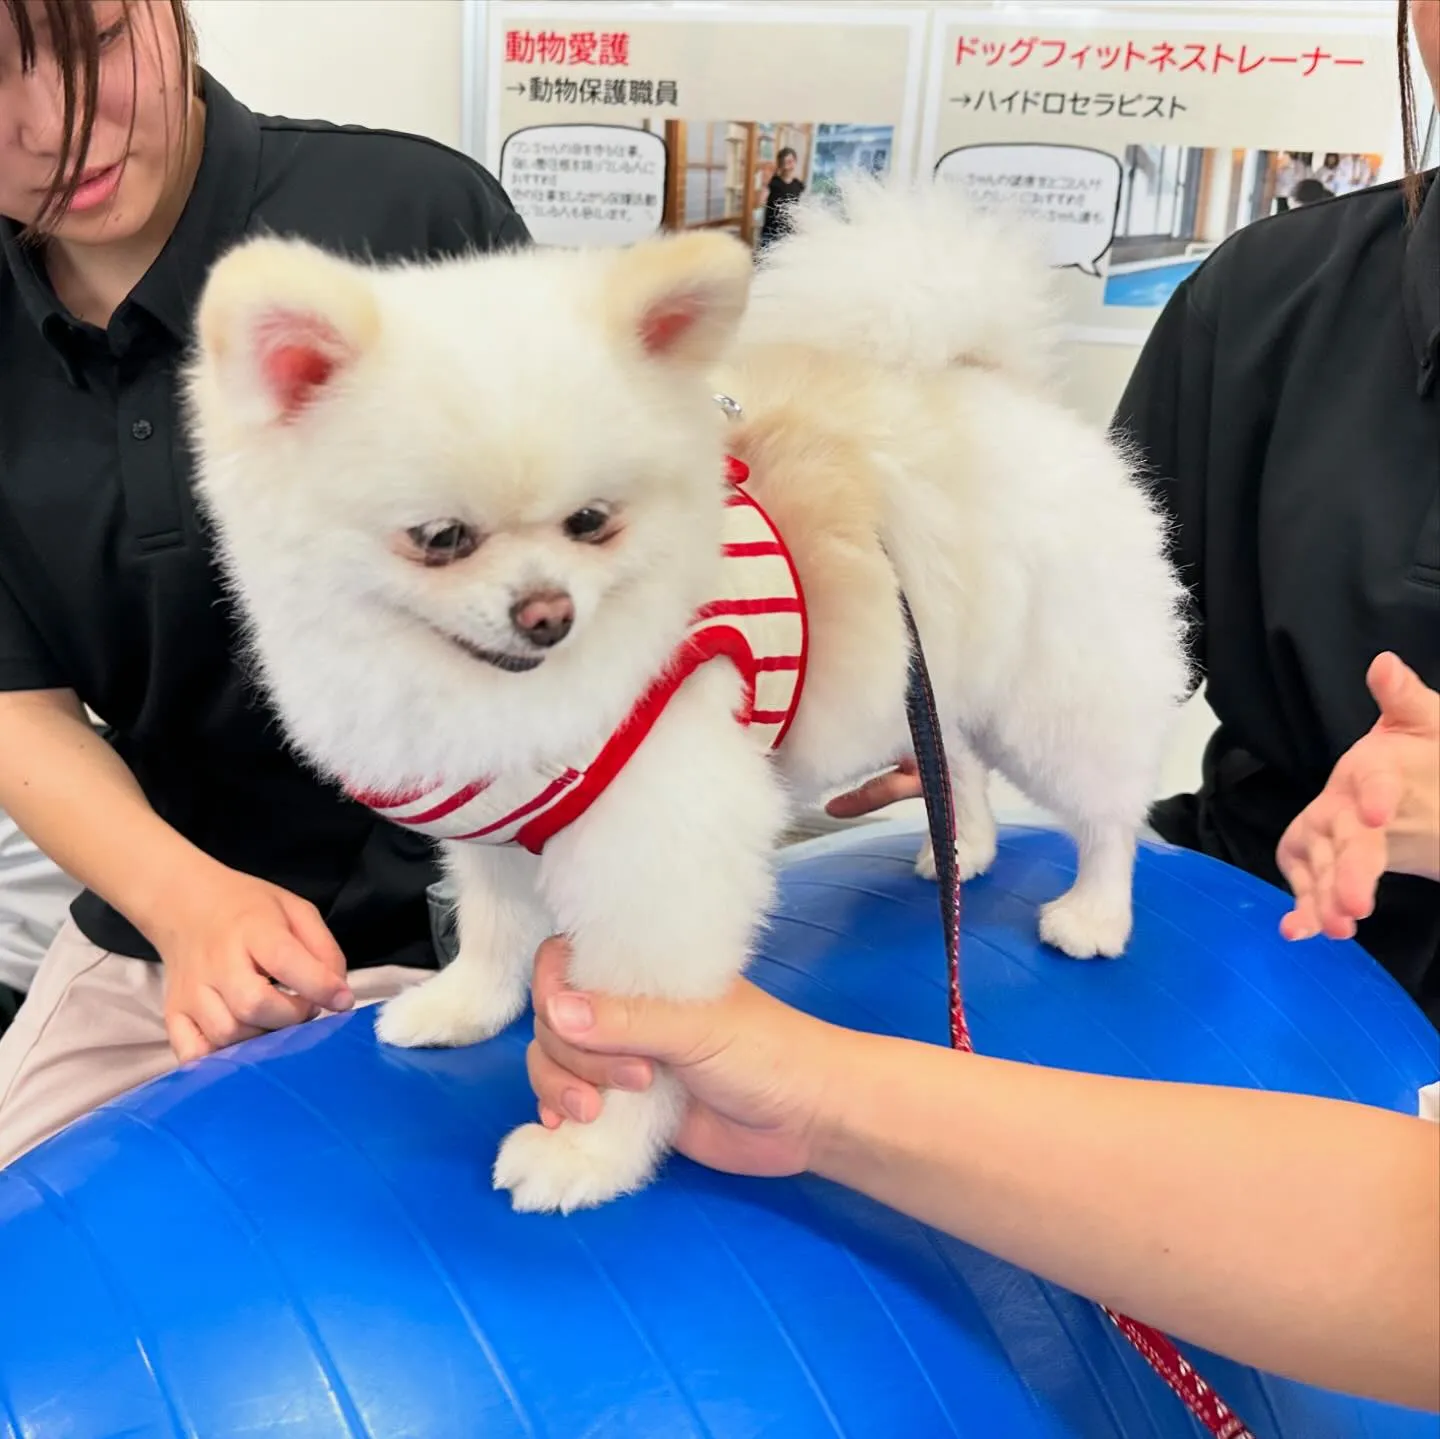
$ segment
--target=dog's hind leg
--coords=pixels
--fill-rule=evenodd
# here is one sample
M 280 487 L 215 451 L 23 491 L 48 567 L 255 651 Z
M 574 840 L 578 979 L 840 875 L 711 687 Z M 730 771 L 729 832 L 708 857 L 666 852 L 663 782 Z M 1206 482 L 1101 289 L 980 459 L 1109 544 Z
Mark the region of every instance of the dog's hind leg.
M 1044 728 L 1015 722 L 1024 706 L 1011 711 L 1012 728 L 995 757 L 997 768 L 1029 798 L 1049 810 L 1076 839 L 1079 866 L 1073 887 L 1040 908 L 1040 938 L 1074 958 L 1115 957 L 1124 951 L 1132 925 L 1131 889 L 1135 853 L 1157 767 L 1161 725 L 1142 727 L 1133 723 L 1124 734 L 1123 715 L 1101 713 L 1100 708 L 1076 706 Z M 1066 742 L 1055 743 L 1057 731 Z
M 1116 823 L 1080 824 L 1074 826 L 1078 849 L 1078 869 L 1075 883 L 1066 893 L 1040 907 L 1039 930 L 1042 940 L 1074 958 L 1115 957 L 1124 951 L 1132 926 L 1132 880 L 1136 846 L 1135 827 Z
M 961 881 L 968 881 L 987 871 L 995 858 L 997 846 L 997 828 L 989 797 L 989 770 L 967 740 L 954 726 L 949 726 L 945 741 L 956 820 L 956 860 Z M 931 840 L 927 834 L 916 863 L 917 874 L 926 879 L 936 879 L 936 865 Z

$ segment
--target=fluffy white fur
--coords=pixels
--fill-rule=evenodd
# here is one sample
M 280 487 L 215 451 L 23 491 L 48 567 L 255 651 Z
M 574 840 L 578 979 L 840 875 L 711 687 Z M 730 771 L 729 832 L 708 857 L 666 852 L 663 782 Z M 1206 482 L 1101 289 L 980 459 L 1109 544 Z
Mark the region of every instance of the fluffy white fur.
M 190 390 L 205 496 L 266 684 L 297 747 L 323 772 L 378 791 L 485 776 L 585 754 L 614 728 L 664 662 L 715 581 L 726 450 L 751 462 L 751 488 L 792 546 L 811 610 L 810 669 L 799 715 L 778 757 L 765 756 L 732 719 L 739 679 L 720 661 L 689 680 L 620 778 L 543 856 L 466 844 L 446 847 L 460 897 L 460 957 L 383 1010 L 378 1033 L 394 1045 L 453 1045 L 485 1039 L 521 1012 L 534 943 L 550 929 L 572 937 L 577 986 L 696 999 L 718 994 L 743 967 L 771 896 L 771 850 L 791 808 L 882 767 L 909 748 L 903 709 L 907 654 L 896 577 L 918 618 L 953 751 L 964 875 L 981 873 L 996 851 L 984 780 L 994 767 L 1071 826 L 1081 854 L 1076 885 L 1042 910 L 1043 937 L 1075 957 L 1119 954 L 1129 937 L 1131 864 L 1169 718 L 1185 686 L 1175 580 L 1162 555 L 1162 524 L 1118 451 L 1051 398 L 1055 348 L 1046 272 L 944 190 L 850 189 L 847 222 L 813 207 L 753 283 L 749 254 L 718 235 L 669 237 L 622 252 L 537 252 L 383 270 L 342 262 L 298 243 L 258 239 L 220 263 L 204 295 Z M 520 1208 L 569 1210 L 645 1184 L 676 1132 L 679 1098 L 665 1075 L 648 1094 L 611 1093 L 596 1124 L 520 1127 L 502 1145 L 494 1175 Z M 516 599 L 543 589 L 572 597 L 574 629 L 528 673 L 504 672 L 459 646 L 534 658 L 508 617 Z M 455 517 L 485 532 L 474 555 L 441 569 L 417 565 L 403 538 L 409 528 Z M 565 517 L 598 500 L 615 508 L 618 533 L 602 545 L 567 538 Z M 741 401 L 744 419 L 728 425 L 712 397 L 717 388 Z

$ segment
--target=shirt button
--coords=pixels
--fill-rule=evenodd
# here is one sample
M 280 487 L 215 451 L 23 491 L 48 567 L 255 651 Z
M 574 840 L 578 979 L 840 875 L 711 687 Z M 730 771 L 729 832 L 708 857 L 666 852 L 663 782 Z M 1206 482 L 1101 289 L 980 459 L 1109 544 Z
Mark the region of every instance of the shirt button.
M 153 434 L 154 428 L 151 422 L 145 419 L 135 420 L 131 427 L 131 432 L 134 439 L 138 441 L 148 440 Z

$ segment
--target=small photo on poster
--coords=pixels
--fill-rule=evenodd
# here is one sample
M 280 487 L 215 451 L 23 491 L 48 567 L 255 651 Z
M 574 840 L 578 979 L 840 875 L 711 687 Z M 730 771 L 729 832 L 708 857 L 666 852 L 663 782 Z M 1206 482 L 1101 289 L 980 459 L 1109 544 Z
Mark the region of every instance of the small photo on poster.
M 857 170 L 881 177 L 889 172 L 894 146 L 894 127 L 886 125 L 815 123 L 786 120 L 744 121 L 693 121 L 665 120 L 662 133 L 672 162 L 662 226 L 669 231 L 704 228 L 728 231 L 758 252 L 786 233 L 790 209 L 808 194 L 833 195 L 842 176 Z
M 894 146 L 894 127 L 888 125 L 822 124 L 817 127 L 814 172 L 814 182 L 817 193 L 828 196 L 837 196 L 840 182 L 847 174 L 862 173 L 879 178 L 889 174 Z
M 1375 183 L 1384 165 L 1381 155 L 1355 152 L 1280 151 L 1129 145 L 1121 158 L 1120 194 L 1113 239 L 1106 260 L 1103 302 L 1105 306 L 1156 310 L 1222 241 L 1243 227 L 1274 214 L 1335 198 Z

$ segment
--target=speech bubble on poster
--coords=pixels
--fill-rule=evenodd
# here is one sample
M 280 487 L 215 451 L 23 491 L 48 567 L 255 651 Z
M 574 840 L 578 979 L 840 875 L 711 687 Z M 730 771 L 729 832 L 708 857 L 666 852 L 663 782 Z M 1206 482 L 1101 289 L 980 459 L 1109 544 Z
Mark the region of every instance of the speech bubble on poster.
M 941 158 L 934 169 L 935 180 L 959 187 L 977 208 L 1009 218 L 1035 235 L 1054 268 L 1073 267 L 1098 278 L 1098 262 L 1112 244 L 1118 213 L 1122 172 L 1121 160 L 1107 151 L 1073 145 L 1028 143 L 1020 144 L 980 144 L 953 149 Z
M 513 132 L 504 142 L 500 163 L 500 181 L 537 244 L 566 247 L 625 246 L 655 234 L 661 227 L 666 192 L 667 148 L 661 135 L 636 128 L 610 125 L 558 124 L 530 127 Z

